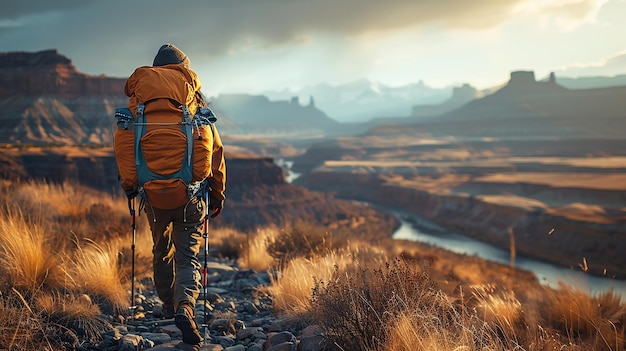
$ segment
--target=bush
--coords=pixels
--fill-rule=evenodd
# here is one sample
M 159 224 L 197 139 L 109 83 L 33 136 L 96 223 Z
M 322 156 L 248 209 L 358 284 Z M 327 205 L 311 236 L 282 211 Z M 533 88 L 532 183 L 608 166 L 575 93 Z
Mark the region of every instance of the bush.
M 420 306 L 435 307 L 443 312 L 449 308 L 440 304 L 439 294 L 432 280 L 421 270 L 399 259 L 373 270 L 359 267 L 353 271 L 340 275 L 335 280 L 328 282 L 317 282 L 313 288 L 312 299 L 312 311 L 314 318 L 326 331 L 331 344 L 338 346 L 341 350 L 384 350 L 390 326 L 403 311 L 416 309 Z
M 332 250 L 335 246 L 332 235 L 326 232 L 324 228 L 305 222 L 298 222 L 286 226 L 283 232 L 276 236 L 269 238 L 267 245 L 267 252 L 278 262 L 283 264 L 297 257 L 310 258 L 315 255 L 322 255 Z

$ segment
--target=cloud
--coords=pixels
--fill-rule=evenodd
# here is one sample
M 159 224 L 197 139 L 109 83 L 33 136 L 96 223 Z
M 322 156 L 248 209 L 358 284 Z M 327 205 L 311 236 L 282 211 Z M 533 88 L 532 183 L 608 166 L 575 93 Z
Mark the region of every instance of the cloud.
M 23 1 L 16 1 L 6 2 L 2 7 L 2 11 L 0 15 L 0 20 L 13 20 L 30 15 L 43 14 L 51 12 L 61 11 L 89 5 L 89 1 L 63 0 L 48 1 L 44 0 L 33 1 L 25 0 Z
M 582 24 L 594 21 L 599 11 L 610 0 L 529 0 L 519 3 L 515 8 L 513 12 L 534 17 L 545 25 L 553 23 L 563 30 L 569 31 L 577 27 Z
M 612 76 L 626 73 L 626 50 L 624 50 L 599 61 L 587 63 L 578 63 L 561 68 L 559 71 L 564 75 L 575 77 L 588 76 Z
M 477 29 L 493 27 L 507 20 L 515 8 L 537 9 L 548 9 L 568 17 L 581 17 L 592 11 L 594 0 L 512 0 L 508 1 L 496 0 L 469 1 L 465 0 L 440 0 L 436 1 L 418 0 L 289 0 L 241 0 L 233 1 L 211 0 L 195 0 L 174 2 L 158 0 L 129 1 L 115 0 L 102 1 L 40 0 L 13 1 L 3 8 L 0 20 L 15 20 L 23 17 L 55 13 L 60 16 L 64 13 L 66 18 L 59 18 L 58 25 L 53 31 L 66 36 L 77 34 L 92 35 L 103 34 L 108 36 L 99 38 L 104 43 L 126 39 L 127 44 L 138 38 L 159 37 L 197 43 L 213 54 L 222 54 L 241 47 L 270 47 L 276 45 L 297 43 L 314 33 L 329 33 L 342 36 L 352 36 L 370 32 L 387 31 L 428 24 L 459 29 Z M 37 23 L 25 23 L 30 26 L 37 28 Z
M 435 0 L 188 0 L 182 1 L 160 0 L 112 0 L 92 1 L 70 0 L 21 0 L 5 5 L 0 13 L 0 51 L 56 49 L 71 58 L 82 71 L 95 74 L 105 73 L 120 76 L 131 74 L 133 67 L 150 63 L 159 46 L 166 42 L 173 43 L 185 51 L 194 62 L 208 63 L 217 58 L 236 56 L 247 51 L 262 52 L 281 47 L 294 46 L 305 47 L 319 44 L 321 36 L 340 41 L 372 33 L 382 35 L 408 28 L 424 27 L 442 29 L 465 30 L 489 29 L 502 24 L 518 15 L 533 16 L 539 14 L 553 18 L 592 18 L 602 0 Z

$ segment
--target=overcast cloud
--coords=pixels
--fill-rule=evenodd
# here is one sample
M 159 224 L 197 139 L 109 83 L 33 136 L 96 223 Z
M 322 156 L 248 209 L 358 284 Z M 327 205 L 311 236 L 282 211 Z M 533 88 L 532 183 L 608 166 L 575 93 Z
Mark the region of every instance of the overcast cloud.
M 372 38 L 375 45 L 388 48 L 384 41 L 388 37 L 397 39 L 404 30 L 412 34 L 404 37 L 406 47 L 421 46 L 423 51 L 431 48 L 433 37 L 457 39 L 464 36 L 480 44 L 497 36 L 471 37 L 472 33 L 495 31 L 513 20 L 524 19 L 556 31 L 572 31 L 595 21 L 599 10 L 609 1 L 597 0 L 398 0 L 195 0 L 187 1 L 139 0 L 77 1 L 23 0 L 4 5 L 0 16 L 0 51 L 35 51 L 52 48 L 71 58 L 78 68 L 90 74 L 128 75 L 139 65 L 150 64 L 155 52 L 162 43 L 171 42 L 183 49 L 194 62 L 209 62 L 226 70 L 226 60 L 239 64 L 259 59 L 275 60 L 281 50 L 299 58 L 303 66 L 308 66 L 303 56 L 309 57 L 325 50 L 335 50 L 319 54 L 322 60 L 330 60 L 332 55 L 359 58 L 364 52 L 348 52 L 348 48 L 368 46 L 361 43 Z M 374 63 L 362 61 L 364 74 L 379 69 L 376 65 L 390 60 L 383 56 Z M 596 61 L 626 48 L 622 47 L 597 53 Z M 328 67 L 330 62 L 317 62 Z M 257 70 L 264 64 L 259 60 Z M 624 0 L 613 0 L 615 4 Z M 453 41 L 450 45 L 461 45 Z

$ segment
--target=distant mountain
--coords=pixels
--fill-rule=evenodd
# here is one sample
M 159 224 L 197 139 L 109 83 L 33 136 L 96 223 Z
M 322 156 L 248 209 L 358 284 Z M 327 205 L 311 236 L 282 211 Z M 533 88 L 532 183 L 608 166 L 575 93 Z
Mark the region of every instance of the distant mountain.
M 526 139 L 559 138 L 596 138 L 609 139 L 622 138 L 626 132 L 626 86 L 591 89 L 568 89 L 558 84 L 553 74 L 547 81 L 536 81 L 533 71 L 517 71 L 511 73 L 511 79 L 506 85 L 492 94 L 469 102 L 457 109 L 440 115 L 426 118 L 413 118 L 413 124 L 387 125 L 372 128 L 369 133 L 374 134 L 384 133 L 386 135 L 402 134 L 419 132 L 423 135 L 444 136 L 453 136 L 463 138 L 522 138 Z
M 451 96 L 452 88 L 433 88 L 426 85 L 421 81 L 417 83 L 396 87 L 366 80 L 358 81 L 341 85 L 318 84 L 295 91 L 270 91 L 262 93 L 272 99 L 289 99 L 294 96 L 305 98 L 313 97 L 317 106 L 332 118 L 341 122 L 350 122 L 365 121 L 379 117 L 388 117 L 409 116 L 415 104 L 435 104 L 443 102 Z
M 126 78 L 114 78 L 103 76 L 91 76 L 77 71 L 70 59 L 52 49 L 36 52 L 12 52 L 0 53 L 0 144 L 73 145 L 88 144 L 99 145 L 112 143 L 114 109 L 127 105 L 129 99 L 122 93 Z M 278 135 L 288 133 L 301 135 L 324 134 L 338 130 L 339 123 L 329 118 L 311 102 L 304 107 L 295 99 L 284 101 L 271 101 L 263 96 L 239 95 L 224 95 L 212 99 L 212 106 L 218 116 L 218 126 L 227 132 L 247 134 L 253 133 Z
M 595 77 L 580 77 L 576 78 L 566 77 L 557 77 L 556 81 L 558 84 L 570 89 L 583 89 L 602 88 L 607 87 L 626 86 L 626 74 L 622 74 L 611 77 L 593 76 Z
M 417 105 L 413 107 L 411 115 L 413 117 L 422 117 L 437 116 L 456 109 L 477 98 L 482 96 L 483 94 L 469 84 L 465 84 L 461 86 L 453 88 L 451 97 L 447 100 L 439 104 L 421 105 Z
M 568 89 L 558 84 L 555 76 L 551 75 L 548 81 L 536 81 L 533 71 L 517 71 L 511 73 L 511 77 L 507 85 L 490 95 L 470 102 L 459 109 L 434 118 L 438 120 L 463 120 L 494 119 L 499 120 L 523 117 L 564 117 L 575 118 L 582 117 L 591 118 L 605 116 L 625 115 L 626 107 L 626 86 L 621 87 L 590 89 Z
M 224 127 L 227 132 L 239 134 L 270 134 L 293 133 L 304 135 L 320 133 L 325 134 L 332 132 L 338 128 L 339 123 L 329 117 L 316 107 L 312 98 L 307 105 L 301 105 L 298 98 L 282 101 L 270 101 L 268 97 L 261 95 L 233 94 L 224 94 L 211 99 L 211 105 L 217 114 L 237 123 Z

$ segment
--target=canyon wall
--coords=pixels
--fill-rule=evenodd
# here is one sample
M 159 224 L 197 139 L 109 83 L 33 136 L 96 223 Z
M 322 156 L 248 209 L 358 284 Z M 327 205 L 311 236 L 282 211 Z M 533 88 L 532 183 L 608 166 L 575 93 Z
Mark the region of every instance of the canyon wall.
M 123 87 L 126 79 L 88 75 L 78 72 L 70 60 L 64 56 L 60 55 L 56 50 L 45 50 L 36 53 L 14 52 L 0 53 L 0 76 L 2 80 L 0 87 L 0 98 L 19 95 L 26 96 L 54 95 L 61 98 L 75 98 L 95 95 L 100 96 L 123 96 Z
M 338 199 L 329 194 L 314 192 L 286 182 L 283 169 L 277 166 L 271 158 L 249 158 L 231 157 L 227 157 L 227 182 L 225 208 L 222 214 L 213 222 L 215 226 L 231 227 L 243 231 L 253 230 L 265 226 L 277 226 L 279 229 L 296 222 L 309 222 L 339 232 L 347 230 L 356 231 L 364 236 L 364 240 L 371 239 L 377 240 L 388 238 L 399 223 L 391 214 L 378 211 L 365 204 Z M 17 185 L 19 181 L 41 181 L 53 183 L 70 182 L 122 195 L 117 176 L 117 166 L 111 150 L 101 149 L 72 149 L 66 148 L 48 148 L 25 151 L 10 149 L 0 155 L 0 177 L 12 181 Z
M 387 182 L 378 175 L 319 171 L 310 173 L 297 180 L 309 189 L 331 191 L 341 198 L 354 199 L 374 203 L 383 207 L 410 212 L 424 217 L 451 231 L 489 243 L 508 251 L 513 247 L 517 255 L 525 255 L 559 265 L 579 269 L 579 265 L 587 265 L 590 273 L 622 279 L 626 278 L 626 258 L 623 254 L 626 244 L 623 239 L 623 234 L 626 230 L 626 218 L 619 218 L 607 223 L 590 221 L 584 218 L 579 219 L 561 215 L 554 211 L 520 205 L 492 202 L 481 196 L 472 196 L 461 193 L 440 192 L 415 189 Z

